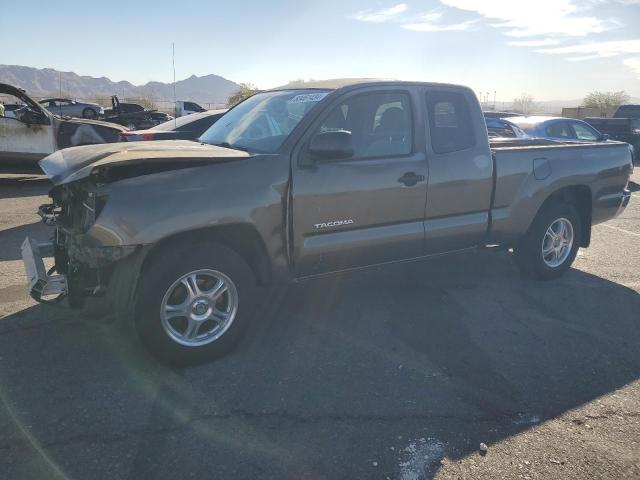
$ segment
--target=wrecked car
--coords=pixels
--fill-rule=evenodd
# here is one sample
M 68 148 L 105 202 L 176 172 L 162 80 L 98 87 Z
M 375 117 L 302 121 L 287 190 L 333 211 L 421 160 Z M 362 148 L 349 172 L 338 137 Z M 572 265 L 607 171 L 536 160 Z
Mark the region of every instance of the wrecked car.
M 553 279 L 568 271 L 580 248 L 590 245 L 591 226 L 617 216 L 629 202 L 628 181 L 633 168 L 628 145 L 621 143 L 582 144 L 536 139 L 510 139 L 490 144 L 479 103 L 473 91 L 465 87 L 432 83 L 344 80 L 277 89 L 256 94 L 231 109 L 199 138 L 199 143 L 183 140 L 124 143 L 64 149 L 40 162 L 53 184 L 50 203 L 39 208 L 45 223 L 56 226 L 50 243 L 40 245 L 28 237 L 21 248 L 32 297 L 41 302 L 68 299 L 69 305 L 80 308 L 87 297 L 104 295 L 152 353 L 172 362 L 195 362 L 227 352 L 250 324 L 258 297 L 258 287 L 280 282 L 301 281 L 386 264 L 418 260 L 493 245 L 512 250 L 517 265 L 527 275 L 540 279 Z M 47 272 L 42 259 L 52 255 L 55 266 Z
M 23 90 L 7 84 L 0 84 L 0 96 L 9 97 L 18 102 L 18 107 L 11 112 L 11 116 L 0 117 L 0 171 L 14 173 L 39 172 L 38 161 L 57 150 L 74 146 L 119 142 L 119 133 L 125 130 L 122 126 L 96 120 L 64 118 L 54 115 L 33 99 Z
M 165 113 L 154 110 L 147 110 L 142 105 L 131 103 L 120 102 L 116 94 L 111 97 L 112 107 L 104 110 L 104 120 L 125 126 L 129 130 L 147 129 L 173 119 L 173 117 Z

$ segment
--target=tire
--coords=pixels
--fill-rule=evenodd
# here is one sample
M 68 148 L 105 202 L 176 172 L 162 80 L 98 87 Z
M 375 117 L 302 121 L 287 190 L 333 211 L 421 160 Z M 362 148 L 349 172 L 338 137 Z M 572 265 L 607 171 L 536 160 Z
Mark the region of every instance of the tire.
M 94 109 L 86 107 L 82 112 L 82 117 L 86 119 L 95 119 L 98 117 L 97 113 Z
M 582 238 L 582 226 L 579 214 L 574 206 L 564 203 L 554 203 L 545 207 L 536 217 L 527 234 L 514 248 L 515 262 L 523 273 L 536 279 L 547 280 L 559 277 L 569 268 L 575 259 Z M 552 234 L 547 233 L 553 226 L 553 234 L 559 233 L 561 224 L 564 228 L 565 234 L 558 240 L 554 239 Z M 571 236 L 571 243 L 567 245 L 569 236 Z M 548 252 L 543 255 L 544 251 Z
M 243 258 L 232 250 L 222 245 L 210 243 L 197 243 L 157 255 L 143 271 L 135 303 L 133 323 L 138 337 L 151 353 L 162 360 L 174 365 L 187 365 L 213 359 L 230 351 L 241 337 L 252 316 L 257 294 L 255 275 Z M 225 284 L 227 289 L 216 297 L 216 289 Z

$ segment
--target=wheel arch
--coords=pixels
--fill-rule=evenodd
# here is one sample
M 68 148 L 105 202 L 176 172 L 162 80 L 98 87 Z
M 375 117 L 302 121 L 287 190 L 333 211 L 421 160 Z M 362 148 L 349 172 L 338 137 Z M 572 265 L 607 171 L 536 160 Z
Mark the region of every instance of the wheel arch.
M 163 238 L 154 244 L 146 256 L 142 264 L 141 273 L 143 273 L 150 263 L 170 248 L 179 246 L 183 249 L 185 245 L 193 245 L 210 242 L 221 244 L 243 257 L 253 271 L 259 284 L 264 285 L 271 279 L 271 266 L 264 242 L 257 230 L 254 226 L 246 223 L 235 223 L 231 224 L 199 228 L 173 234 Z
M 565 186 L 551 193 L 544 201 L 538 210 L 536 216 L 540 214 L 547 206 L 553 203 L 566 203 L 574 206 L 578 211 L 581 221 L 581 237 L 580 247 L 589 247 L 591 236 L 592 214 L 592 192 L 589 186 L 585 185 L 572 185 L 570 186 Z

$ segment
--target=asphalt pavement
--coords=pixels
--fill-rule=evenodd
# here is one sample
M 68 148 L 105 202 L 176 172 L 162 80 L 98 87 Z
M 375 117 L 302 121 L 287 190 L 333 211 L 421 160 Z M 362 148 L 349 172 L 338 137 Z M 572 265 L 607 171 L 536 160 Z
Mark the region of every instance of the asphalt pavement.
M 277 479 L 564 478 L 640 478 L 640 170 L 635 171 L 632 202 L 621 217 L 594 228 L 591 248 L 581 250 L 573 268 L 563 278 L 545 283 L 521 278 L 506 252 L 487 251 L 306 282 L 273 291 L 250 332 L 233 353 L 215 362 L 177 370 L 161 365 L 114 327 L 113 318 L 95 309 L 76 311 L 36 304 L 27 296 L 19 246 L 26 234 L 44 241 L 51 232 L 34 214 L 50 186 L 42 177 L 0 176 L 0 479 Z

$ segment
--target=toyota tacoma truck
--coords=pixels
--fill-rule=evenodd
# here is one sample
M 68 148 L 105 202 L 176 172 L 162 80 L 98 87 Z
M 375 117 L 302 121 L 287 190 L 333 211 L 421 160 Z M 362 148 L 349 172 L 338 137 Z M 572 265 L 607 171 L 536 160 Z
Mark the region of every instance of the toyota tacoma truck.
M 53 226 L 51 243 L 41 245 L 28 237 L 21 247 L 32 297 L 43 303 L 67 298 L 69 306 L 80 307 L 87 296 L 106 295 L 150 350 L 163 359 L 180 362 L 200 361 L 229 350 L 252 317 L 260 286 L 277 282 L 296 281 L 368 267 L 419 259 L 491 245 L 512 249 L 517 265 L 527 274 L 544 280 L 558 277 L 572 265 L 579 247 L 589 246 L 592 225 L 614 218 L 629 202 L 628 180 L 633 168 L 629 146 L 622 143 L 580 144 L 531 139 L 510 139 L 490 144 L 480 104 L 471 89 L 447 84 L 370 81 L 327 81 L 260 92 L 236 106 L 195 141 L 137 142 L 68 148 L 43 159 L 40 164 L 53 183 L 50 203 L 39 208 L 44 222 Z M 45 270 L 43 257 L 53 256 L 53 267 Z

